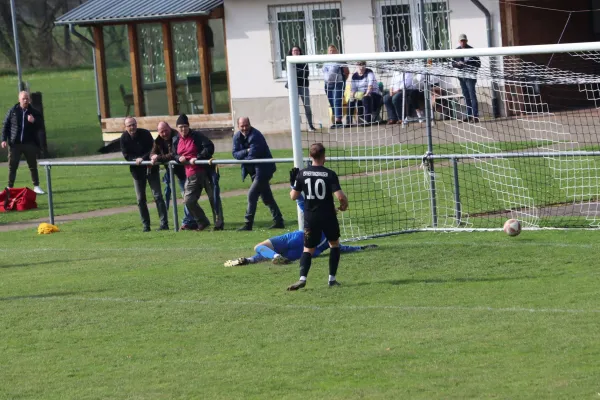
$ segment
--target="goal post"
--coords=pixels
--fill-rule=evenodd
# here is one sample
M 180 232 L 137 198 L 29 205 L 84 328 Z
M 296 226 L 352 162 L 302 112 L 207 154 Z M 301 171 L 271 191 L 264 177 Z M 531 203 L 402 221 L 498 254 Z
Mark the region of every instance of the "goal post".
M 337 172 L 351 201 L 351 208 L 340 217 L 344 237 L 350 239 L 429 229 L 501 229 L 504 219 L 518 218 L 526 229 L 561 227 L 597 228 L 600 224 L 600 77 L 600 42 L 549 45 L 378 53 L 287 56 L 286 63 L 295 167 L 301 168 L 310 143 L 321 142 L 326 146 L 329 166 Z M 308 64 L 313 72 L 308 90 L 298 87 L 296 64 Z M 328 74 L 341 74 L 337 67 L 349 68 L 348 80 L 325 83 L 320 75 L 325 68 Z

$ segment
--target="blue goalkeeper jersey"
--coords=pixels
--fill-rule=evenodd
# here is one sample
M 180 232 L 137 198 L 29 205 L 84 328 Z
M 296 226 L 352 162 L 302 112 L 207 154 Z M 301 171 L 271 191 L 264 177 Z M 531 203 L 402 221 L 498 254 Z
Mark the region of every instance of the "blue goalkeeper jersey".
M 274 251 L 291 261 L 300 259 L 304 248 L 304 231 L 295 231 L 274 237 L 269 239 L 274 247 Z M 322 235 L 320 244 L 316 248 L 313 257 L 317 256 L 329 248 L 329 244 L 323 233 Z

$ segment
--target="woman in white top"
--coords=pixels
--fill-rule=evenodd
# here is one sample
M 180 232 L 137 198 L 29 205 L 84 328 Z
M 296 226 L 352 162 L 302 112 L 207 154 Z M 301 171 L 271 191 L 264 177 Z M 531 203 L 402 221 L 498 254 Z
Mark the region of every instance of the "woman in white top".
M 322 68 L 325 90 L 331 108 L 335 119 L 335 121 L 331 128 L 337 128 L 343 126 L 342 119 L 342 113 L 343 97 L 345 89 L 345 82 L 349 74 L 349 69 L 340 63 L 325 63 Z M 333 45 L 328 46 L 328 54 L 338 54 L 338 49 Z
M 357 62 L 358 70 L 352 75 L 351 86 L 351 92 L 349 105 L 350 113 L 356 105 L 358 109 L 358 117 L 359 121 L 368 124 L 373 123 L 373 113 L 380 109 L 382 98 L 379 89 L 378 83 L 374 73 L 371 69 L 366 68 L 366 62 Z
M 388 120 L 387 124 L 391 125 L 395 124 L 403 119 L 403 105 L 404 76 L 404 72 L 400 71 L 395 71 L 392 77 L 389 93 L 384 96 L 384 104 L 385 104 L 388 116 Z

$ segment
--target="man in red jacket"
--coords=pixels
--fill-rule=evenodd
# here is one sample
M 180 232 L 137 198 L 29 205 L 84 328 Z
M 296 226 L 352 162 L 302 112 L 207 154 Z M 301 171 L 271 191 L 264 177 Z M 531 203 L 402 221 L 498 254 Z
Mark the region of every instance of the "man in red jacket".
M 184 202 L 186 206 L 198 225 L 197 231 L 201 231 L 207 228 L 211 224 L 204 211 L 199 205 L 198 200 L 203 189 L 206 189 L 207 194 L 213 210 L 213 218 L 215 225 L 214 230 L 223 230 L 223 216 L 220 198 L 217 194 L 210 178 L 210 166 L 206 165 L 199 165 L 195 164 L 196 160 L 210 160 L 214 152 L 214 145 L 211 140 L 199 132 L 190 130 L 188 118 L 184 113 L 177 118 L 176 125 L 181 136 L 177 148 L 177 160 L 185 165 L 186 180 L 184 194 Z

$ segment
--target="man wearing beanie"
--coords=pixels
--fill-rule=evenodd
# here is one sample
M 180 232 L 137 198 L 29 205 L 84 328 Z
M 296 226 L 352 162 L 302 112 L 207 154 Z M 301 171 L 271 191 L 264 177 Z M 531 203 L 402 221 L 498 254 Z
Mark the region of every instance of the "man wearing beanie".
M 468 77 L 460 77 L 458 78 L 467 108 L 467 115 L 461 122 L 479 123 L 478 102 L 476 91 L 476 86 L 477 80 L 476 78 L 477 72 L 481 65 L 480 57 L 458 57 L 453 60 L 452 64 L 454 68 L 462 69 L 474 76 L 474 78 Z M 468 44 L 468 37 L 464 33 L 459 35 L 459 47 L 456 49 L 472 49 L 473 47 Z
M 158 230 L 168 230 L 168 219 L 166 206 L 162 194 L 160 180 L 159 166 L 141 166 L 142 161 L 150 161 L 150 155 L 154 141 L 152 135 L 147 129 L 137 128 L 136 118 L 128 117 L 124 120 L 125 130 L 120 139 L 121 150 L 126 161 L 136 161 L 136 166 L 130 166 L 130 171 L 134 181 L 134 186 L 140 215 L 143 225 L 143 232 L 150 232 L 150 217 L 147 205 L 146 194 L 146 180 L 151 189 L 157 208 L 160 220 L 160 226 Z
M 186 181 L 184 189 L 184 203 L 195 220 L 198 226 L 197 230 L 201 231 L 207 228 L 211 224 L 203 211 L 198 202 L 199 198 L 203 189 L 206 190 L 213 213 L 214 230 L 222 230 L 224 225 L 222 209 L 220 197 L 217 189 L 211 178 L 212 174 L 212 166 L 202 165 L 196 165 L 195 160 L 210 160 L 214 152 L 214 143 L 204 135 L 197 131 L 190 130 L 187 116 L 183 114 L 177 118 L 176 125 L 181 136 L 177 148 L 177 158 L 179 162 L 185 165 Z
M 280 210 L 273 196 L 269 182 L 276 170 L 276 163 L 259 163 L 255 164 L 241 164 L 243 181 L 247 175 L 251 176 L 252 182 L 248 195 L 248 202 L 244 225 L 237 230 L 242 231 L 251 231 L 259 197 L 262 198 L 263 203 L 269 208 L 273 218 L 274 224 L 269 228 L 284 228 L 284 221 Z M 234 134 L 233 141 L 233 148 L 232 155 L 236 160 L 273 159 L 268 145 L 262 133 L 250 125 L 249 117 L 239 117 L 238 124 L 239 131 Z

